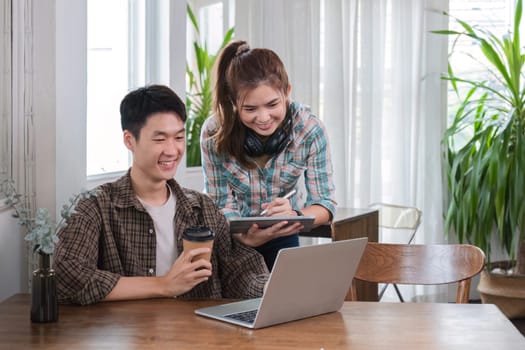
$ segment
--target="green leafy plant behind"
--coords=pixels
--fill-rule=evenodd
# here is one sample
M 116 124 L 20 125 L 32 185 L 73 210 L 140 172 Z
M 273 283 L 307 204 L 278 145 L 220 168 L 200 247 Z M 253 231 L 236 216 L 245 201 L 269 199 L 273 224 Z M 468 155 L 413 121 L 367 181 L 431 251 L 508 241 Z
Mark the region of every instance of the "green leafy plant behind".
M 444 155 L 449 195 L 449 202 L 445 217 L 445 225 L 447 232 L 455 232 L 460 242 L 467 241 L 480 247 L 486 254 L 489 267 L 493 234 L 496 233 L 504 249 L 513 261 L 517 259 L 517 273 L 525 274 L 525 252 L 522 244 L 525 225 L 525 93 L 522 78 L 525 55 L 520 40 L 520 27 L 522 11 L 522 0 L 518 0 L 516 6 L 512 31 L 500 38 L 488 30 L 481 27 L 472 26 L 462 20 L 454 18 L 461 27 L 462 31 L 441 30 L 433 33 L 460 36 L 467 36 L 478 44 L 487 70 L 486 80 L 473 80 L 455 75 L 450 64 L 448 74 L 443 78 L 450 82 L 460 102 L 455 113 L 453 121 L 446 131 L 442 140 L 444 148 Z
M 11 180 L 6 180 L 0 184 L 0 192 L 5 198 L 5 204 L 14 210 L 13 216 L 17 218 L 20 225 L 27 229 L 24 239 L 32 243 L 33 251 L 42 254 L 53 254 L 58 240 L 57 234 L 59 230 L 67 225 L 67 221 L 74 212 L 74 209 L 79 200 L 96 195 L 97 190 L 88 190 L 72 196 L 67 203 L 62 206 L 61 213 L 61 219 L 57 222 L 51 219 L 49 212 L 46 208 L 38 208 L 33 217 L 29 206 L 25 197 L 18 193 L 14 184 Z
M 209 52 L 206 40 L 202 43 L 198 40 L 193 43 L 194 52 L 196 63 L 196 71 L 193 71 L 188 63 L 186 65 L 186 71 L 188 87 L 186 94 L 186 106 L 188 113 L 188 118 L 186 124 L 187 150 L 187 167 L 201 166 L 200 138 L 201 128 L 204 122 L 212 114 L 212 70 L 218 52 L 214 53 Z M 187 4 L 187 14 L 198 36 L 200 33 L 199 25 L 190 6 Z M 218 51 L 231 41 L 234 32 L 234 28 L 230 28 L 227 32 Z

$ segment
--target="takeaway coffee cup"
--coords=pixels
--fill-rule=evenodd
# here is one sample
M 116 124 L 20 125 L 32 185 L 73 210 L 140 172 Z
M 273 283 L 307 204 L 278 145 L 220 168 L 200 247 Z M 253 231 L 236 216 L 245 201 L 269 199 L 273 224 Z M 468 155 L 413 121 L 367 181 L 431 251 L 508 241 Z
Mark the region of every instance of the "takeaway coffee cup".
M 212 230 L 205 226 L 196 226 L 187 228 L 183 233 L 183 247 L 184 251 L 189 251 L 197 248 L 206 247 L 210 248 L 210 253 L 199 254 L 193 258 L 193 261 L 200 259 L 205 259 L 210 261 L 211 255 L 211 249 L 213 248 L 213 244 L 215 235 Z

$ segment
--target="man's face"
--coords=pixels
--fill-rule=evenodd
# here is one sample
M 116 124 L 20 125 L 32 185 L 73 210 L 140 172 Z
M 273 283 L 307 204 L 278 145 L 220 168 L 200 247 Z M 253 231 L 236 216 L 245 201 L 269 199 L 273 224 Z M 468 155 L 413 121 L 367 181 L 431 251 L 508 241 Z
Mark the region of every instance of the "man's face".
M 183 121 L 174 112 L 163 113 L 154 113 L 149 117 L 140 132 L 140 136 L 138 140 L 127 130 L 124 131 L 124 141 L 126 146 L 133 154 L 133 173 L 138 176 L 143 180 L 154 183 L 165 181 L 174 177 L 178 165 L 184 155 L 185 147 L 185 126 Z

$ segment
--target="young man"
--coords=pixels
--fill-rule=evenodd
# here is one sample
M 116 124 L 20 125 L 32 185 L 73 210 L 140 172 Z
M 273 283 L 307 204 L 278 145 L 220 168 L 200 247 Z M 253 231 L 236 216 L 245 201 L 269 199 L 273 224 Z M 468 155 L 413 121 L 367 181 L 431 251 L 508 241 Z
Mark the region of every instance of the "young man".
M 114 182 L 100 186 L 96 196 L 81 201 L 67 225 L 60 233 L 54 261 L 59 299 L 63 303 L 89 304 L 101 301 L 180 296 L 191 298 L 246 298 L 261 296 L 268 274 L 263 258 L 256 251 L 240 243 L 229 235 L 227 221 L 206 195 L 179 186 L 173 178 L 185 151 L 185 105 L 169 87 L 154 85 L 131 91 L 123 100 L 120 107 L 124 143 L 134 156 L 132 166 L 125 176 Z M 182 246 L 182 234 L 186 228 L 205 225 L 216 233 L 211 262 L 201 259 L 191 262 L 194 256 L 208 252 L 210 248 L 200 248 L 186 252 Z

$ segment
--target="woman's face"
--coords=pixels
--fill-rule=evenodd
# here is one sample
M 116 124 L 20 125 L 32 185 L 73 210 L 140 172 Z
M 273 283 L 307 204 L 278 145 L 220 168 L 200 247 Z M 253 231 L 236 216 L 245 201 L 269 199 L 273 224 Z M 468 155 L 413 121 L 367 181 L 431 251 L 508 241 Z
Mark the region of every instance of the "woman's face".
M 238 109 L 241 122 L 248 128 L 252 129 L 255 132 L 263 139 L 271 135 L 282 123 L 286 115 L 287 105 L 287 97 L 279 90 L 265 84 L 262 84 L 257 87 L 248 91 L 245 95 L 243 100 L 239 102 Z

